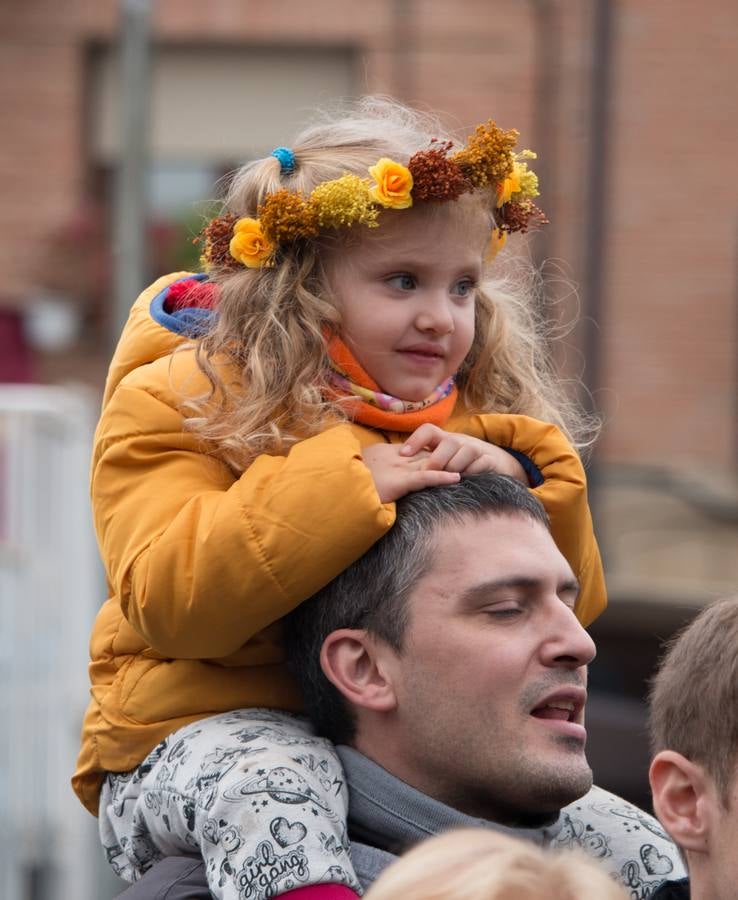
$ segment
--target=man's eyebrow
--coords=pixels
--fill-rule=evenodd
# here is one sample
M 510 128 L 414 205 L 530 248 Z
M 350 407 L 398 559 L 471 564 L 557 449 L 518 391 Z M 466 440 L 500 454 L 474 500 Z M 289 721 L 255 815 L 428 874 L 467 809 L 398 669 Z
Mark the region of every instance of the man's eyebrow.
M 485 600 L 496 593 L 509 589 L 528 591 L 534 590 L 541 586 L 542 579 L 530 576 L 514 576 L 509 578 L 491 579 L 471 586 L 460 595 L 460 601 L 465 604 L 472 605 Z M 578 580 L 573 576 L 558 584 L 557 593 L 572 593 L 578 595 L 580 588 Z
M 459 596 L 462 602 L 471 604 L 485 600 L 491 595 L 510 588 L 528 590 L 534 589 L 540 585 L 540 580 L 534 577 L 522 576 L 515 576 L 507 578 L 491 579 L 470 586 Z

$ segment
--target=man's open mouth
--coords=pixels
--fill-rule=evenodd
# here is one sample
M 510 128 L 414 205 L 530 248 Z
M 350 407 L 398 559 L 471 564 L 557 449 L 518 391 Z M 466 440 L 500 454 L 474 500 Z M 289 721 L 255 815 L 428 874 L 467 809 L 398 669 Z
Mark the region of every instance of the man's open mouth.
M 586 691 L 582 688 L 563 688 L 551 693 L 529 712 L 532 716 L 539 719 L 572 723 L 581 725 L 583 718 L 582 714 L 586 700 Z
M 538 707 L 533 710 L 531 714 L 537 718 L 550 719 L 556 719 L 568 721 L 573 721 L 576 710 L 576 704 L 572 701 L 565 701 L 554 701 Z

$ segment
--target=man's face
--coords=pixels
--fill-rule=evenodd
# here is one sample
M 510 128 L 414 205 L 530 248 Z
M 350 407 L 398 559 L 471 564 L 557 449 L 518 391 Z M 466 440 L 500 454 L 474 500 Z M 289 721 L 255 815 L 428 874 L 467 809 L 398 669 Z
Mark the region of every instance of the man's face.
M 386 670 L 394 685 L 397 705 L 385 726 L 383 760 L 366 744 L 366 752 L 395 774 L 418 789 L 462 811 L 512 825 L 548 816 L 585 793 L 591 785 L 591 771 L 586 761 L 583 710 L 586 694 L 586 666 L 596 654 L 593 642 L 572 613 L 578 586 L 569 566 L 543 525 L 523 515 L 500 515 L 443 526 L 436 533 L 432 567 L 417 584 L 409 600 L 410 618 L 401 655 L 383 647 Z M 363 749 L 361 727 L 357 747 Z

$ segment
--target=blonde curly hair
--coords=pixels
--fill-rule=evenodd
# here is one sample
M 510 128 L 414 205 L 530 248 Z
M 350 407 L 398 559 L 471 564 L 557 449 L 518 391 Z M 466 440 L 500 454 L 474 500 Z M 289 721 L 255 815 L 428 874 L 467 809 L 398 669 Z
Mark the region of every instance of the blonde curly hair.
M 282 247 L 278 265 L 257 269 L 212 268 L 210 278 L 220 289 L 219 313 L 212 328 L 196 342 L 196 360 L 212 386 L 209 394 L 187 400 L 188 427 L 213 444 L 236 471 L 242 471 L 260 454 L 284 454 L 291 445 L 347 418 L 339 401 L 328 399 L 325 329 L 340 331 L 340 307 L 331 292 L 324 263 L 327 249 L 356 242 L 360 226 Z M 457 377 L 462 402 L 469 412 L 521 413 L 557 424 L 580 449 L 591 441 L 594 428 L 564 389 L 548 358 L 542 318 L 537 314 L 539 285 L 529 269 L 522 279 L 520 265 L 501 276 L 501 268 L 486 273 L 476 296 L 475 341 Z M 385 98 L 370 97 L 326 111 L 293 140 L 295 170 L 283 174 L 279 160 L 272 156 L 245 164 L 234 176 L 224 201 L 225 211 L 240 217 L 255 217 L 267 194 L 284 188 L 309 194 L 318 184 L 350 173 L 366 177 L 368 167 L 382 157 L 406 161 L 433 139 L 452 140 L 435 118 Z M 494 195 L 490 189 L 479 189 L 459 201 L 481 205 L 493 225 Z M 438 215 L 446 205 L 438 203 Z

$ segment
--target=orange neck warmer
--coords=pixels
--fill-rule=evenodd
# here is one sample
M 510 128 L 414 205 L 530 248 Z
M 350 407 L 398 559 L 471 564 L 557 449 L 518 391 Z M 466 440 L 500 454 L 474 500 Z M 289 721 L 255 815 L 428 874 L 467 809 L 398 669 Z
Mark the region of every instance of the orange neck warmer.
M 451 380 L 438 387 L 427 400 L 416 403 L 394 399 L 381 392 L 381 388 L 362 367 L 346 344 L 337 335 L 327 336 L 327 348 L 334 372 L 333 387 L 336 397 L 344 399 L 341 406 L 347 410 L 354 421 L 384 431 L 411 433 L 422 424 L 429 423 L 442 427 L 448 420 L 453 412 L 458 395 L 458 390 Z M 388 399 L 396 409 L 389 410 L 376 405 L 376 400 L 369 402 L 373 394 L 380 396 L 385 406 Z

